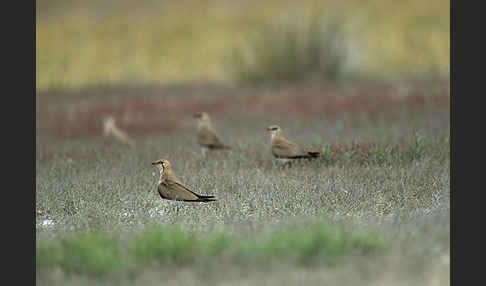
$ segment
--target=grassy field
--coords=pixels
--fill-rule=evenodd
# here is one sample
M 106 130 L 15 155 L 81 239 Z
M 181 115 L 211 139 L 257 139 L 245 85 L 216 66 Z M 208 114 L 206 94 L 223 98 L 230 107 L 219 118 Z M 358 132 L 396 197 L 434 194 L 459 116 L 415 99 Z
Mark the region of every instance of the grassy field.
M 364 83 L 355 85 L 320 83 L 274 87 L 231 87 L 215 85 L 127 86 L 88 89 L 77 91 L 40 91 L 36 103 L 36 279 L 38 285 L 215 285 L 295 284 L 316 285 L 445 285 L 449 283 L 450 231 L 450 103 L 448 82 L 401 82 L 392 84 Z M 150 163 L 159 158 L 169 159 L 179 180 L 201 194 L 213 194 L 219 201 L 206 204 L 181 203 L 161 200 L 156 191 L 158 172 Z M 287 139 L 322 150 L 323 157 L 310 162 L 304 161 L 283 169 L 269 154 L 270 139 L 265 128 L 272 124 L 280 124 Z M 193 113 L 202 110 L 209 112 L 224 142 L 236 146 L 231 152 L 202 154 L 196 143 Z M 121 127 L 135 138 L 136 147 L 132 149 L 102 139 L 101 117 L 113 113 Z
M 199 81 L 230 83 L 255 79 L 273 79 L 288 68 L 295 70 L 283 73 L 287 80 L 307 73 L 301 69 L 314 69 L 317 60 L 329 61 L 345 74 L 340 77 L 390 78 L 405 77 L 447 77 L 449 73 L 450 45 L 450 2 L 443 0 L 393 2 L 381 0 L 354 0 L 343 2 L 306 0 L 297 2 L 268 0 L 258 1 L 187 0 L 183 1 L 146 1 L 142 3 L 126 0 L 80 1 L 36 0 L 36 90 L 76 88 L 106 84 L 134 83 L 139 84 L 181 83 Z M 332 22 L 340 27 L 329 34 L 327 26 Z M 325 44 L 316 42 L 320 38 L 329 39 Z M 329 62 L 323 65 L 327 77 Z M 316 15 L 321 23 L 313 25 Z M 316 53 L 316 47 L 325 48 Z M 324 35 L 318 34 L 322 27 Z
M 36 0 L 36 280 L 38 285 L 332 285 L 448 285 L 450 276 L 450 95 L 449 83 L 450 3 L 444 0 L 393 2 L 381 0 L 321 1 L 209 1 L 130 1 L 124 0 L 82 1 Z M 217 197 L 217 201 L 205 204 L 162 201 L 156 190 L 159 172 L 150 164 L 158 159 L 170 159 L 177 178 L 198 193 Z M 270 137 L 265 128 L 276 123 L 283 128 L 284 137 L 322 152 L 317 160 L 296 162 L 291 168 L 283 168 L 270 154 Z M 231 151 L 202 153 L 196 141 L 193 113 L 207 111 L 224 143 L 234 146 Z M 102 118 L 114 115 L 118 125 L 135 139 L 135 149 L 102 138 Z

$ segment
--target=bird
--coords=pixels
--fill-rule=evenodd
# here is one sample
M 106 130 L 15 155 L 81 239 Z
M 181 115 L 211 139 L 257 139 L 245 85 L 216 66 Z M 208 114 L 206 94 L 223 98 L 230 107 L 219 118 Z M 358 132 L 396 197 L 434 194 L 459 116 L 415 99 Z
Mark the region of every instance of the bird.
M 310 158 L 308 159 L 316 158 L 320 156 L 320 152 L 310 151 L 286 139 L 282 135 L 282 129 L 277 125 L 272 125 L 267 128 L 271 135 L 271 153 L 280 161 L 286 164 L 291 162 L 292 160 L 304 158 Z
M 110 116 L 103 118 L 103 128 L 104 126 L 103 136 L 106 138 L 111 138 L 117 140 L 123 144 L 133 147 L 135 146 L 135 143 L 133 139 L 129 137 L 126 133 L 117 127 L 115 123 L 115 118 L 111 116 Z
M 182 184 L 178 182 L 172 170 L 171 165 L 169 161 L 165 159 L 160 159 L 152 163 L 152 165 L 158 167 L 160 173 L 160 177 L 158 185 L 158 193 L 162 199 L 177 201 L 192 202 L 207 202 L 216 201 L 213 195 L 200 195 L 192 191 Z
M 227 145 L 223 144 L 216 133 L 211 123 L 210 117 L 209 117 L 208 113 L 204 112 L 199 112 L 193 115 L 195 119 L 196 117 L 197 123 L 197 129 L 198 127 L 197 136 L 199 145 L 203 148 L 203 152 L 208 149 L 210 150 L 225 149 L 232 149 Z

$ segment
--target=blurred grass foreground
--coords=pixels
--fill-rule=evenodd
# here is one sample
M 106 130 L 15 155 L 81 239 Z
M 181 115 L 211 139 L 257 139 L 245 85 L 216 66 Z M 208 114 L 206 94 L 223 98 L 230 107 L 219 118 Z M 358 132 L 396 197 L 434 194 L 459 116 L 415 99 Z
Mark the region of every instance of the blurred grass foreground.
M 450 45 L 450 2 L 443 0 L 418 1 L 353 0 L 340 3 L 333 1 L 220 1 L 128 1 L 124 0 L 80 1 L 38 0 L 36 4 L 36 85 L 37 91 L 58 88 L 77 88 L 90 85 L 132 83 L 178 83 L 194 81 L 211 81 L 225 83 L 283 80 L 288 81 L 317 76 L 329 80 L 337 80 L 348 77 L 383 78 L 410 77 L 447 77 L 449 73 Z
M 191 234 L 178 226 L 170 227 L 152 226 L 147 228 L 135 238 L 124 242 L 101 233 L 77 233 L 66 237 L 62 243 L 46 239 L 38 240 L 36 247 L 36 266 L 38 270 L 60 267 L 66 272 L 99 276 L 112 272 L 124 270 L 133 273 L 141 268 L 154 262 L 162 264 L 180 264 L 199 263 L 207 263 L 216 258 L 226 257 L 231 260 L 240 262 L 267 263 L 269 258 L 290 257 L 303 264 L 320 263 L 332 263 L 344 256 L 355 254 L 363 254 L 368 255 L 379 252 L 387 246 L 386 242 L 376 235 L 360 233 L 347 233 L 323 223 L 315 223 L 306 228 L 296 229 L 284 231 L 253 240 L 235 238 L 223 231 L 211 235 Z

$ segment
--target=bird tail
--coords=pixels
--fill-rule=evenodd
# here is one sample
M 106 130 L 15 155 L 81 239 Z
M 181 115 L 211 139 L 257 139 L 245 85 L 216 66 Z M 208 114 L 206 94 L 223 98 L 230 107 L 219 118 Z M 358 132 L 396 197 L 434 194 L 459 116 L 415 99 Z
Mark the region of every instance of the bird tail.
M 231 147 L 227 145 L 222 144 L 214 147 L 212 148 L 216 149 L 231 149 Z
M 216 201 L 216 199 L 212 196 L 199 196 L 197 200 L 184 200 L 182 201 L 191 202 L 207 202 Z
M 201 195 L 197 194 L 195 195 L 199 198 L 196 200 L 192 200 L 192 202 L 208 202 L 215 201 L 217 200 L 213 197 L 215 196 L 209 195 Z
M 313 158 L 315 158 L 320 156 L 320 152 L 308 152 L 309 155 Z
M 210 195 L 209 196 L 203 195 L 198 195 L 197 194 L 198 198 L 203 199 L 207 199 L 214 198 L 214 196 Z

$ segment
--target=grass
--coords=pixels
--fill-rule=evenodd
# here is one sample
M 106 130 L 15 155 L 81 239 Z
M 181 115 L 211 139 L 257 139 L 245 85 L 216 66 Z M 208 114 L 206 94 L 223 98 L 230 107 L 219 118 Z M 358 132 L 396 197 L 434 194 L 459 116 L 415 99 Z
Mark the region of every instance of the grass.
M 49 260 L 52 263 L 49 267 L 61 266 L 67 272 L 83 272 L 90 275 L 99 276 L 109 271 L 120 268 L 119 253 L 120 252 L 114 240 L 101 235 L 88 233 L 89 234 L 73 234 L 66 237 L 63 241 L 62 247 L 56 246 L 55 244 L 47 245 L 53 253 L 49 252 L 44 252 L 36 253 L 36 257 L 41 261 Z M 42 263 L 39 263 L 40 267 L 46 266 Z
M 282 63 L 287 71 L 278 76 L 295 77 L 302 68 L 313 70 L 323 68 L 326 76 L 332 79 L 341 73 L 342 58 L 334 51 L 329 51 L 329 42 L 337 39 L 318 41 L 320 33 L 310 24 L 310 37 L 300 42 L 292 29 L 304 22 L 316 11 L 323 11 L 325 20 L 331 16 L 341 19 L 344 24 L 342 33 L 324 33 L 324 35 L 346 35 L 346 45 L 339 45 L 339 51 L 347 51 L 349 65 L 354 73 L 366 78 L 427 77 L 447 77 L 449 72 L 450 48 L 450 2 L 441 0 L 424 2 L 416 0 L 399 3 L 377 0 L 364 2 L 356 0 L 338 4 L 332 1 L 302 1 L 298 3 L 269 0 L 248 2 L 248 5 L 223 1 L 186 1 L 175 4 L 151 1 L 140 4 L 128 1 L 117 1 L 116 5 L 107 0 L 101 5 L 96 1 L 72 1 L 65 3 L 50 0 L 36 3 L 36 87 L 38 91 L 124 83 L 129 82 L 137 84 L 160 83 L 184 83 L 198 81 L 210 81 L 222 83 L 232 83 L 266 76 L 259 67 L 273 71 L 273 78 Z M 235 53 L 255 53 L 255 45 L 264 45 L 262 52 L 257 51 L 255 66 L 246 60 L 238 65 L 232 65 Z M 263 30 L 264 40 L 251 40 Z M 323 60 L 321 56 L 332 63 L 311 66 Z M 277 27 L 291 27 L 286 31 L 281 32 Z M 303 61 L 302 54 L 313 54 Z M 260 61 L 265 60 L 268 54 L 273 62 Z M 302 50 L 297 44 L 309 46 Z M 278 29 L 268 30 L 269 25 Z
M 369 254 L 374 251 L 378 252 L 387 246 L 383 239 L 378 236 L 367 234 L 344 233 L 339 229 L 333 228 L 323 222 L 315 223 L 307 228 L 297 227 L 290 230 L 279 231 L 278 233 L 270 234 L 261 241 L 256 240 L 246 245 L 243 252 L 238 254 L 243 257 L 257 253 L 260 258 L 267 259 L 271 258 L 282 259 L 292 258 L 296 262 L 307 264 L 311 264 L 317 261 L 331 263 L 337 261 L 343 256 L 349 255 L 349 253 Z
M 242 264 L 247 258 L 247 263 L 268 263 L 270 258 L 281 259 L 292 259 L 300 263 L 317 263 L 317 258 L 328 263 L 333 262 L 344 256 L 359 253 L 378 253 L 387 246 L 381 238 L 367 234 L 356 234 L 343 232 L 338 228 L 322 223 L 315 223 L 309 227 L 285 230 L 259 238 L 248 239 L 235 238 L 223 231 L 212 234 L 189 233 L 178 227 L 149 226 L 139 233 L 124 239 L 130 241 L 123 244 L 117 239 L 110 238 L 107 234 L 99 233 L 74 233 L 65 238 L 61 242 L 41 239 L 37 241 L 36 256 L 38 271 L 59 267 L 67 273 L 83 274 L 96 277 L 106 275 L 124 269 L 130 269 L 130 273 L 138 271 L 146 266 L 154 263 L 167 264 L 182 264 L 201 263 L 206 264 L 214 260 L 218 260 L 223 253 L 229 253 L 229 260 L 237 261 Z
M 168 229 L 152 227 L 144 231 L 134 242 L 134 255 L 144 261 L 154 261 L 181 263 L 188 262 L 196 257 L 198 253 L 196 253 L 199 242 L 199 239 L 191 237 L 189 234 L 178 228 L 170 228 Z
M 322 23 L 325 18 L 321 12 L 312 16 L 310 20 L 302 25 L 270 25 L 261 27 L 260 32 L 246 40 L 244 45 L 235 51 L 234 57 L 230 64 L 235 73 L 235 78 L 243 82 L 260 83 L 277 82 L 290 82 L 302 80 L 314 77 L 331 81 L 338 81 L 347 75 L 343 73 L 353 71 L 345 71 L 349 56 L 346 49 L 349 44 L 346 40 L 346 36 L 343 30 L 343 21 L 336 18 Z
M 110 90 L 92 90 L 73 97 L 46 95 L 37 103 L 36 162 L 36 251 L 37 281 L 39 285 L 159 285 L 162 281 L 169 285 L 214 285 L 235 281 L 250 285 L 258 284 L 355 285 L 415 285 L 448 284 L 450 275 L 450 106 L 448 98 L 430 91 L 435 87 L 413 88 L 404 95 L 394 88 L 376 88 L 341 86 L 331 89 L 328 85 L 282 89 L 256 88 L 251 90 L 203 88 L 197 93 L 192 89 L 140 89 L 123 94 L 125 100 L 131 97 L 133 104 L 125 104 L 116 97 L 100 97 L 96 94 Z M 216 196 L 218 200 L 209 204 L 188 204 L 161 200 L 156 191 L 158 172 L 150 163 L 159 158 L 169 159 L 179 180 L 198 193 Z M 270 139 L 264 128 L 277 123 L 289 140 L 321 150 L 324 155 L 317 160 L 296 162 L 291 168 L 282 168 L 268 152 Z M 210 152 L 203 157 L 196 143 L 194 122 L 190 115 L 194 110 L 210 107 L 213 123 L 225 143 L 237 146 L 231 152 Z M 135 139 L 137 147 L 132 149 L 114 143 L 107 144 L 96 127 L 103 113 L 111 110 L 119 111 L 115 115 Z M 165 118 L 164 113 L 177 123 L 172 129 L 155 129 Z M 72 132 L 66 137 L 54 132 L 59 127 Z M 359 95 L 345 94 L 354 88 L 360 91 Z M 157 101 L 160 93 L 175 93 Z M 43 225 L 44 220 L 53 220 L 51 225 Z

